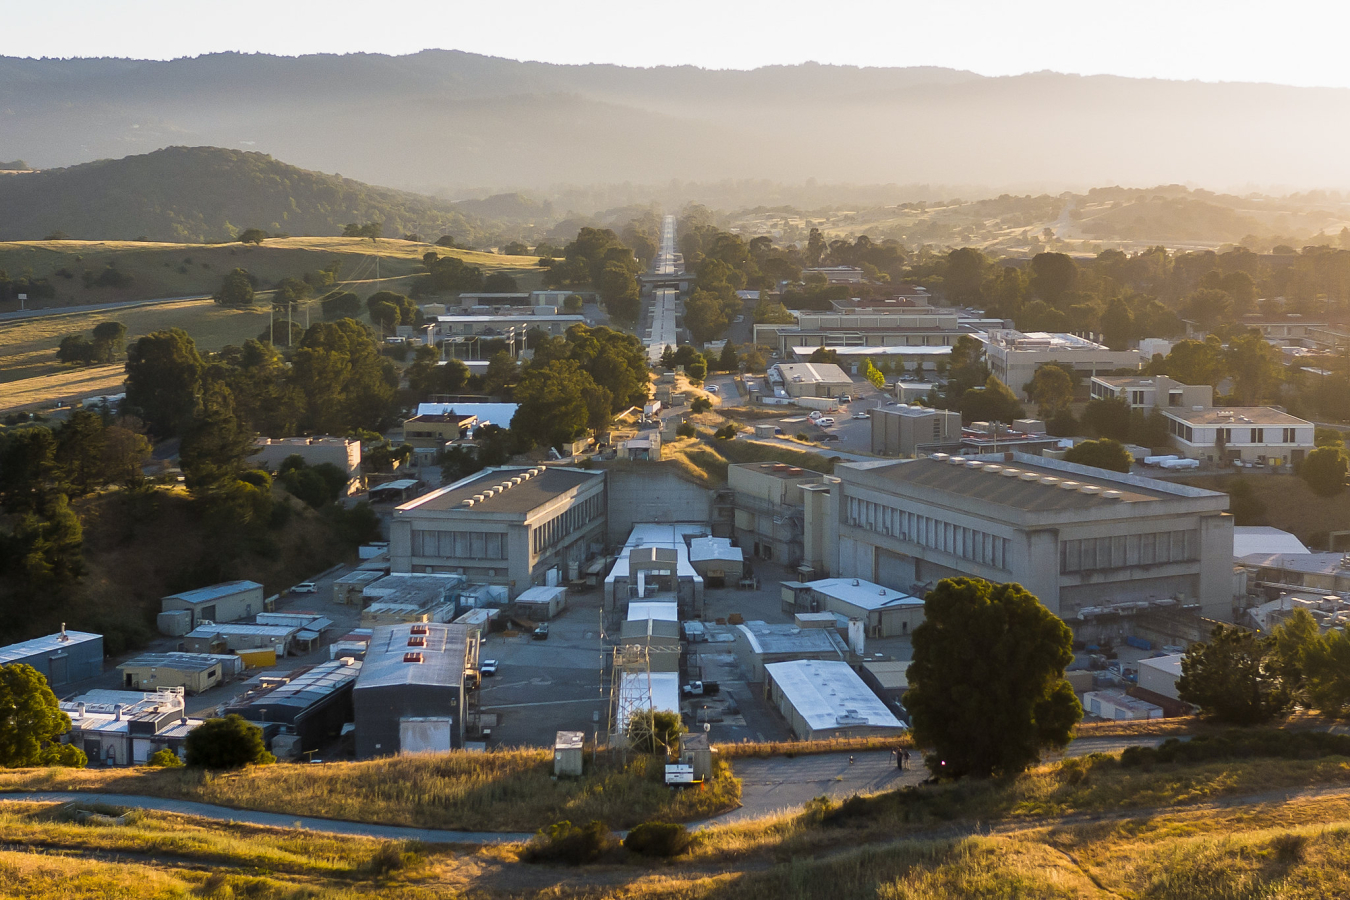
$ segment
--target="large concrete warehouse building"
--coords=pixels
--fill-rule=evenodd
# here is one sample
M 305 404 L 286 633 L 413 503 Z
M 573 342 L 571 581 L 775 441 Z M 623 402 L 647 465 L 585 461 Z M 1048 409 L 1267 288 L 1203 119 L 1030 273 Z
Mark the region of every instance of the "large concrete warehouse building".
M 938 455 L 922 459 L 844 464 L 836 467 L 832 498 L 837 520 L 838 576 L 868 580 L 919 596 L 943 577 L 970 576 L 1023 585 L 1065 620 L 1126 604 L 1198 605 L 1204 617 L 1232 620 L 1232 521 L 1226 494 L 1018 453 L 1003 453 L 967 458 Z
M 406 503 L 394 510 L 390 538 L 391 570 L 395 573 L 459 573 L 476 583 L 508 585 L 512 599 L 535 584 L 546 583 L 548 570 L 557 568 L 560 580 L 568 580 L 571 565 L 578 565 L 600 550 L 606 541 L 606 473 L 561 467 L 509 467 L 487 469 Z

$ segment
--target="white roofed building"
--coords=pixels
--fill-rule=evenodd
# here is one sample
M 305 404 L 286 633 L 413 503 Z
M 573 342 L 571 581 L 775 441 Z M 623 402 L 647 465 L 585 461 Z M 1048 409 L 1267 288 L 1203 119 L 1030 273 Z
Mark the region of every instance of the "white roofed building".
M 900 735 L 906 727 L 846 662 L 822 660 L 794 660 L 765 665 L 766 690 L 769 702 L 783 714 L 794 736 L 800 740 L 825 740 L 837 737 L 855 737 L 879 735 Z

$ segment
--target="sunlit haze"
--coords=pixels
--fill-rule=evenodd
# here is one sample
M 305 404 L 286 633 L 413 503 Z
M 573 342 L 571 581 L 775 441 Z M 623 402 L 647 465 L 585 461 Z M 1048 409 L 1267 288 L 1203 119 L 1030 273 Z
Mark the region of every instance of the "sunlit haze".
M 429 48 L 456 49 L 510 58 L 574 64 L 611 63 L 632 66 L 679 65 L 741 69 L 809 61 L 858 66 L 945 66 L 994 76 L 1048 69 L 1068 73 L 1213 81 L 1251 81 L 1303 86 L 1350 87 L 1342 40 L 1350 23 L 1350 5 L 1330 2 L 1132 2 L 1127 4 L 1057 0 L 1035 4 L 992 2 L 919 3 L 872 0 L 826 4 L 796 0 L 688 0 L 677 5 L 599 0 L 578 4 L 516 0 L 505 9 L 501 3 L 413 2 L 384 6 L 353 2 L 277 2 L 261 7 L 219 2 L 186 4 L 167 0 L 76 0 L 57 4 L 26 4 L 6 11 L 0 34 L 0 54 L 9 56 L 173 58 L 225 51 L 259 52 L 285 55 L 366 52 L 405 54 Z

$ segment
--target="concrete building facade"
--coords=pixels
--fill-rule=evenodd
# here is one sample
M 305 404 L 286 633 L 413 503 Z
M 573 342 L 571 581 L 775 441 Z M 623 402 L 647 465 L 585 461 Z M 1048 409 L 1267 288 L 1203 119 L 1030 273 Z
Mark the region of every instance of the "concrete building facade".
M 1187 385 L 1163 375 L 1143 376 L 1117 376 L 1101 375 L 1090 378 L 1089 392 L 1092 399 L 1124 401 L 1131 409 L 1151 410 L 1155 408 L 1173 408 L 1190 409 L 1196 407 L 1208 408 L 1213 406 L 1213 387 L 1208 385 Z
M 606 473 L 561 467 L 507 467 L 488 469 L 408 502 L 394 509 L 390 538 L 391 571 L 395 573 L 452 573 L 464 575 L 474 582 L 507 585 L 512 598 L 533 585 L 544 583 L 549 570 L 558 568 L 560 577 L 567 579 L 571 565 L 578 565 L 600 551 L 606 541 Z
M 735 463 L 728 467 L 728 488 L 734 492 L 733 502 L 735 513 L 734 535 L 740 548 L 749 555 L 791 566 L 801 564 L 805 554 L 805 487 L 823 483 L 825 477 L 820 473 L 780 463 Z
M 293 455 L 298 455 L 310 466 L 329 463 L 347 473 L 349 480 L 360 477 L 362 456 L 360 440 L 327 436 L 274 439 L 260 438 L 255 441 L 256 452 L 250 459 L 273 471 L 277 470 L 286 459 Z
M 1025 387 L 1034 377 L 1036 370 L 1042 365 L 1053 362 L 1068 367 L 1081 374 L 1095 375 L 1121 369 L 1137 370 L 1144 360 L 1138 350 L 1113 351 L 1104 345 L 1071 334 L 1038 332 L 1024 333 L 1015 330 L 993 329 L 985 337 L 985 354 L 991 373 L 1004 383 L 1019 397 L 1025 397 Z
M 1161 413 L 1168 421 L 1172 446 L 1180 455 L 1213 463 L 1232 463 L 1237 461 L 1273 466 L 1297 466 L 1315 447 L 1315 427 L 1313 423 L 1270 407 L 1223 407 L 1202 409 L 1160 408 Z
M 770 366 L 767 378 L 777 394 L 791 398 L 807 397 L 834 398 L 851 391 L 852 379 L 837 365 L 825 363 L 808 363 L 783 363 Z
M 944 577 L 967 576 L 1022 584 L 1059 616 L 1069 622 L 1104 609 L 1193 606 L 1210 619 L 1232 620 L 1232 523 L 1226 494 L 1018 453 L 1003 453 L 970 458 L 937 456 L 909 461 L 841 464 L 836 468 L 833 498 L 838 551 L 837 576 L 864 579 L 920 597 Z
M 959 444 L 962 438 L 962 423 L 960 413 L 955 411 L 916 406 L 878 407 L 869 411 L 871 422 L 871 450 L 874 455 L 911 456 Z

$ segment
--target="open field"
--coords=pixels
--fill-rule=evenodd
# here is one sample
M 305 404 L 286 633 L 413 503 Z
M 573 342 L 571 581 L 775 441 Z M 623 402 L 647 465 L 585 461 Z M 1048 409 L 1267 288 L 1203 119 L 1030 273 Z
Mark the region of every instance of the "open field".
M 361 238 L 307 237 L 266 240 L 262 245 L 224 244 L 183 244 L 127 241 L 66 241 L 0 242 L 0 267 L 14 277 L 27 272 L 50 280 L 58 295 L 40 304 L 51 307 L 207 294 L 217 291 L 224 275 L 238 266 L 246 269 L 267 286 L 287 276 L 297 277 L 340 260 L 338 279 L 364 296 L 376 290 L 377 267 L 384 288 L 407 291 L 422 271 L 421 258 L 428 252 L 457 257 L 488 272 L 504 271 L 521 279 L 523 287 L 538 287 L 539 273 L 535 257 L 512 257 L 438 247 L 432 244 L 383 239 L 376 242 Z M 127 288 L 85 287 L 81 278 L 83 270 L 98 274 L 111 263 L 134 280 Z M 17 303 L 5 303 L 0 312 L 18 308 Z M 64 269 L 71 277 L 56 274 Z
M 105 770 L 35 770 L 0 772 L 0 790 L 87 790 L 177 798 L 234 807 L 284 813 L 303 810 L 306 815 L 371 823 L 463 830 L 532 831 L 558 820 L 587 821 L 598 818 L 622 829 L 652 818 L 690 822 L 733 808 L 740 799 L 739 783 L 726 772 L 702 789 L 674 793 L 662 785 L 659 766 L 651 757 L 635 756 L 625 765 L 619 759 L 603 760 L 579 781 L 552 779 L 552 750 L 502 750 L 485 754 L 455 753 L 434 757 L 413 757 L 313 766 L 279 765 L 214 776 L 195 771 L 140 769 Z
M 669 862 L 642 858 L 615 846 L 596 863 L 579 867 L 524 864 L 513 845 L 458 850 L 147 813 L 77 825 L 66 806 L 17 802 L 0 807 L 0 880 L 4 895 L 23 898 L 185 897 L 334 898 L 382 897 L 547 898 L 551 900 L 947 900 L 1027 898 L 1190 900 L 1309 900 L 1350 895 L 1350 760 L 1340 756 L 1313 760 L 1248 759 L 1125 769 L 1113 758 L 1094 757 L 1045 766 L 1016 779 L 923 786 L 859 801 L 813 804 L 801 813 L 698 832 L 688 853 Z

